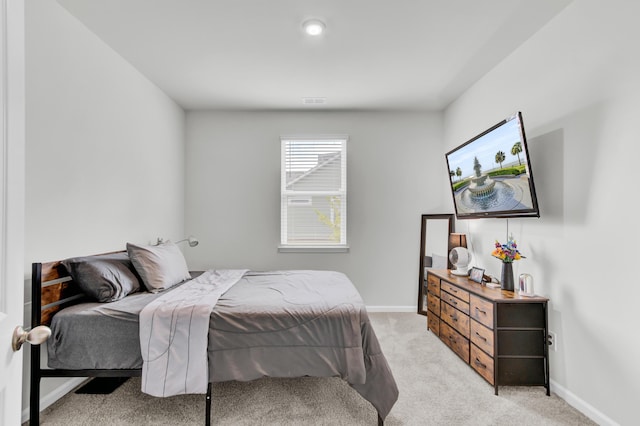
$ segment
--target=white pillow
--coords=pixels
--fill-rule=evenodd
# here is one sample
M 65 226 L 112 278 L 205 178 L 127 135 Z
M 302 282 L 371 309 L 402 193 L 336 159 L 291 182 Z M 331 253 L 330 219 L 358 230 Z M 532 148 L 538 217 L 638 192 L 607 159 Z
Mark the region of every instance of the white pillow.
M 432 255 L 432 268 L 435 269 L 447 269 L 447 257 L 445 256 L 438 255 L 434 253 Z
M 166 289 L 191 278 L 184 256 L 178 247 L 169 240 L 159 245 L 153 246 L 144 246 L 127 243 L 127 251 L 134 267 L 140 276 L 146 288 L 150 291 L 158 291 Z

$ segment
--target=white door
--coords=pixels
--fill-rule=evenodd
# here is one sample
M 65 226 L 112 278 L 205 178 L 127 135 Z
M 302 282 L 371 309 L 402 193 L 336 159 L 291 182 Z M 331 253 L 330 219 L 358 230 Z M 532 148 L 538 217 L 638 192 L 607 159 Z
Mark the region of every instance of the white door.
M 21 425 L 22 373 L 23 350 L 15 353 L 11 347 L 11 339 L 15 326 L 23 325 L 24 289 L 24 169 L 25 132 L 24 91 L 24 5 L 22 0 L 0 0 L 0 426 Z

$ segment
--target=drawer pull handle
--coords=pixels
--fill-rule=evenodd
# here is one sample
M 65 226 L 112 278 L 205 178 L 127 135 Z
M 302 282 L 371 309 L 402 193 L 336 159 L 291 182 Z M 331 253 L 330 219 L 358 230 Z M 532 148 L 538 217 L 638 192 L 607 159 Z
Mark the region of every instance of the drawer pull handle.
M 485 369 L 488 367 L 484 364 L 476 357 L 475 360 L 475 364 Z
M 455 305 L 457 305 L 457 302 L 454 300 L 450 301 Z
M 457 322 L 458 320 L 458 318 L 454 316 L 452 317 L 451 317 L 453 321 Z
M 487 342 L 487 338 L 486 338 L 481 335 L 476 331 L 475 334 L 479 337 L 484 341 Z
M 478 307 L 475 307 L 475 309 L 481 313 L 486 315 L 487 313 L 486 311 L 482 310 Z

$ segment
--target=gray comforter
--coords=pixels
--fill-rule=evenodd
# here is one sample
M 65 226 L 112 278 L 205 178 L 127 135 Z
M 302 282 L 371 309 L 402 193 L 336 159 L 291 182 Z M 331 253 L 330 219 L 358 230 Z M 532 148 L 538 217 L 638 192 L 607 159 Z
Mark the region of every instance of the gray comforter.
M 384 420 L 398 398 L 398 389 L 370 322 L 363 301 L 354 286 L 344 274 L 327 271 L 279 271 L 262 273 L 248 273 L 221 297 L 211 314 L 208 336 L 209 380 L 213 382 L 232 380 L 247 381 L 262 377 L 341 377 L 373 405 Z M 49 345 L 49 367 L 56 368 L 91 369 L 140 368 L 141 364 L 137 317 L 145 305 L 159 295 L 143 294 L 131 295 L 117 302 L 104 304 L 90 303 L 65 309 L 55 316 L 52 325 L 53 335 Z
M 141 391 L 154 396 L 163 397 L 183 394 L 206 393 L 208 382 L 208 335 L 211 312 L 219 298 L 231 288 L 248 270 L 208 270 L 198 277 L 185 283 L 173 291 L 166 293 L 145 306 L 139 316 L 140 343 L 143 362 L 141 384 Z
M 209 368 L 212 381 L 240 380 L 245 381 L 263 377 L 298 377 L 305 376 L 328 377 L 336 376 L 344 379 L 377 409 L 383 420 L 397 399 L 398 389 L 371 325 L 363 302 L 357 290 L 344 274 L 330 271 L 283 271 L 247 275 L 230 289 L 219 301 L 212 313 L 209 334 Z

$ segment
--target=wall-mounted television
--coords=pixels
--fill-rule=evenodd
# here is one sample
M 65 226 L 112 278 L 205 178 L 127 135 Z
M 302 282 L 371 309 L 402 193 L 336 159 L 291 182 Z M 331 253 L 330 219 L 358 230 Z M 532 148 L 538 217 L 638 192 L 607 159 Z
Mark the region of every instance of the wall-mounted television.
M 477 218 L 540 217 L 521 111 L 517 112 L 449 152 L 445 154 L 450 177 L 450 183 L 456 215 L 460 219 Z

